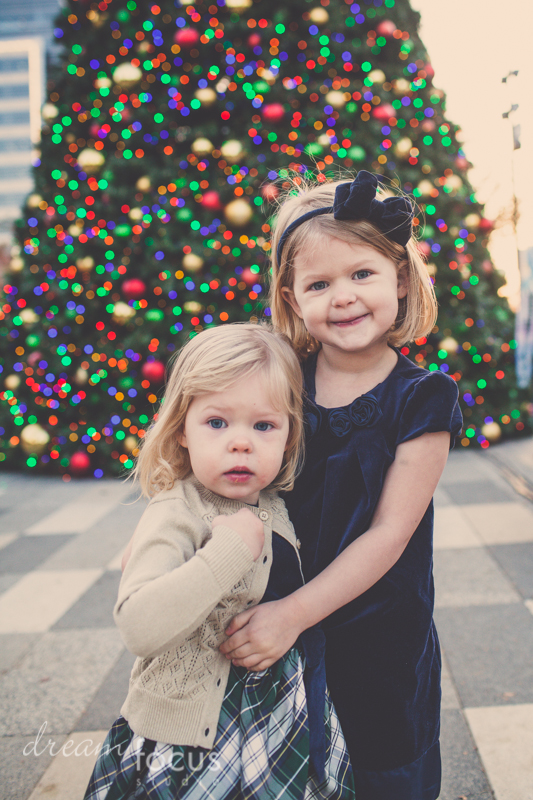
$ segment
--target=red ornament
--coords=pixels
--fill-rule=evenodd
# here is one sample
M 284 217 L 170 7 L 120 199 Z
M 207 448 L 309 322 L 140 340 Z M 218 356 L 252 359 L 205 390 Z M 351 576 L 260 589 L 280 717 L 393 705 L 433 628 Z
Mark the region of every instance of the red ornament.
M 128 300 L 134 300 L 142 298 L 146 292 L 147 288 L 146 284 L 140 278 L 130 278 L 123 283 L 122 290 L 124 297 Z
M 201 205 L 206 209 L 210 211 L 217 211 L 222 210 L 223 206 L 221 202 L 220 197 L 217 191 L 211 190 L 206 192 L 203 196 L 201 201 Z
M 253 285 L 258 282 L 259 276 L 248 268 L 242 272 L 240 278 L 249 286 Z
M 396 112 L 392 105 L 385 103 L 374 107 L 372 111 L 372 116 L 377 120 L 382 121 L 386 121 L 390 118 L 396 116 Z
M 280 122 L 283 118 L 285 114 L 285 110 L 283 105 L 276 102 L 265 105 L 262 109 L 262 113 L 263 119 L 267 122 L 276 123 Z
M 259 34 L 257 33 L 252 33 L 248 38 L 248 45 L 252 48 L 258 47 L 259 46 L 261 42 L 261 38 Z
M 141 369 L 142 377 L 154 384 L 159 384 L 163 383 L 165 376 L 165 364 L 160 361 L 153 361 L 149 362 L 145 362 Z
M 479 231 L 486 234 L 490 233 L 493 229 L 494 225 L 493 221 L 486 218 L 482 218 L 479 223 Z
M 427 63 L 424 68 L 426 73 L 427 78 L 431 80 L 434 77 L 435 73 L 434 69 L 430 63 Z
M 72 456 L 70 460 L 70 470 L 73 474 L 78 475 L 82 475 L 86 473 L 90 466 L 90 461 L 89 457 L 85 451 L 76 451 Z
M 279 189 L 275 184 L 271 183 L 267 183 L 261 187 L 261 194 L 263 198 L 268 202 L 272 202 L 278 197 L 279 193 Z
M 98 137 L 98 133 L 100 129 L 100 125 L 96 123 L 94 123 L 90 125 L 89 132 L 91 137 L 96 138 Z
M 174 39 L 175 43 L 182 47 L 189 49 L 198 43 L 200 36 L 198 30 L 195 28 L 189 27 L 185 27 L 175 32 Z
M 376 29 L 378 34 L 383 37 L 388 38 L 392 37 L 394 33 L 397 28 L 396 24 L 390 20 L 382 20 L 378 25 Z

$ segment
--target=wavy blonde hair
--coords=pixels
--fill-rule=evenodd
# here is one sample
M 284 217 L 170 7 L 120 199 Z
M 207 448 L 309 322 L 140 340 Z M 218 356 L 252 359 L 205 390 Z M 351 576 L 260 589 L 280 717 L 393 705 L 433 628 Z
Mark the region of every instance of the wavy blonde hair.
M 282 287 L 293 289 L 295 260 L 302 253 L 310 254 L 323 245 L 326 236 L 355 245 L 363 245 L 371 247 L 394 262 L 398 273 L 404 272 L 407 285 L 407 296 L 399 300 L 398 315 L 389 333 L 388 342 L 396 347 L 428 334 L 435 324 L 437 313 L 437 303 L 432 283 L 424 261 L 412 237 L 405 248 L 389 238 L 368 220 L 335 220 L 332 214 L 324 214 L 311 218 L 296 228 L 285 243 L 281 257 L 281 263 L 277 263 L 277 249 L 281 236 L 290 224 L 312 209 L 333 206 L 336 187 L 347 180 L 326 181 L 318 184 L 297 176 L 291 179 L 292 185 L 280 202 L 272 243 L 272 270 L 270 296 L 272 319 L 277 328 L 288 336 L 301 359 L 320 349 L 321 344 L 308 333 L 304 323 L 296 314 L 282 294 Z
M 162 490 L 171 488 L 176 479 L 183 479 L 192 472 L 188 450 L 179 444 L 178 437 L 183 428 L 189 407 L 195 397 L 225 390 L 235 382 L 258 373 L 264 374 L 271 393 L 271 400 L 278 410 L 289 416 L 289 433 L 282 467 L 271 488 L 290 491 L 303 460 L 302 376 L 298 360 L 288 338 L 267 324 L 233 323 L 205 330 L 186 343 L 174 360 L 159 409 L 141 444 L 132 477 L 139 482 L 143 495 L 150 497 Z

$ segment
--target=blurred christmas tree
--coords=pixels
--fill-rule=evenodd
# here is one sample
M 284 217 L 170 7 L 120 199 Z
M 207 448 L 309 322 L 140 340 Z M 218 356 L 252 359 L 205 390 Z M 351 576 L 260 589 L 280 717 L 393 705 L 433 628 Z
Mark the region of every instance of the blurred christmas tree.
M 419 17 L 405 0 L 376 0 L 353 4 L 327 0 L 219 0 L 215 3 L 162 0 L 160 5 L 129 0 L 96 3 L 68 0 L 54 32 L 64 46 L 62 62 L 50 71 L 40 161 L 35 170 L 35 192 L 28 197 L 4 291 L 0 353 L 3 369 L 0 457 L 8 467 L 26 466 L 97 476 L 129 467 L 161 389 L 167 358 L 188 335 L 209 325 L 261 316 L 268 268 L 270 224 L 280 179 L 315 166 L 318 181 L 341 167 L 381 172 L 389 185 L 413 194 L 420 207 L 421 244 L 435 278 L 441 308 L 438 326 L 430 337 L 402 350 L 422 366 L 449 372 L 459 383 L 466 416 L 463 446 L 477 440 L 484 448 L 503 431 L 515 433 L 529 423 L 515 386 L 513 359 L 513 316 L 497 292 L 504 280 L 495 272 L 485 245 L 490 227 L 467 179 L 468 163 L 458 143 L 456 126 L 445 119 L 444 94 L 432 85 L 433 70 L 417 33 Z

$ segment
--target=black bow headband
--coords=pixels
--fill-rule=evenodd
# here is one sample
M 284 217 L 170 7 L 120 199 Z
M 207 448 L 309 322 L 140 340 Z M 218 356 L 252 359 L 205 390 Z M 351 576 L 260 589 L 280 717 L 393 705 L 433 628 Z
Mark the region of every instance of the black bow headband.
M 375 199 L 378 181 L 376 176 L 362 169 L 351 183 L 340 184 L 336 190 L 333 206 L 313 209 L 292 222 L 281 236 L 277 250 L 277 263 L 280 264 L 283 248 L 290 234 L 302 223 L 316 216 L 332 213 L 337 220 L 352 220 L 367 219 L 379 228 L 389 238 L 401 245 L 405 246 L 411 237 L 414 211 L 410 201 L 405 197 L 390 197 L 381 202 Z

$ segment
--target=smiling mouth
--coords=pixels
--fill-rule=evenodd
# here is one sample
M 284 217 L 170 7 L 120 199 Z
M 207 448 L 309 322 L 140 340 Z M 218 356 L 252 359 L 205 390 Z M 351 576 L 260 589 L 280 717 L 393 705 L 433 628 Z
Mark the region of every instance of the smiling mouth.
M 332 324 L 339 326 L 346 326 L 358 324 L 369 316 L 368 312 L 367 314 L 361 315 L 350 319 L 344 320 L 333 321 Z

